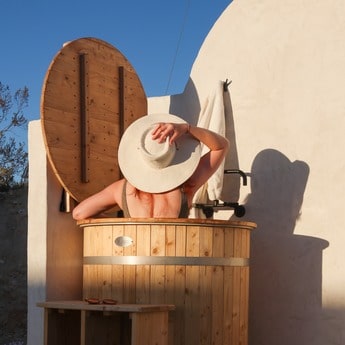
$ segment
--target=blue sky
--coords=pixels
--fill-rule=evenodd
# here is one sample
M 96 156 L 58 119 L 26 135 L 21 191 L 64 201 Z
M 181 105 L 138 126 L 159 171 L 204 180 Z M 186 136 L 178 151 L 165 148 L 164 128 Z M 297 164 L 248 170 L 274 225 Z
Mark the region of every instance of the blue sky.
M 0 16 L 1 53 L 0 58 L 0 81 L 10 86 L 12 92 L 24 86 L 29 88 L 29 106 L 24 112 L 29 121 L 39 119 L 40 96 L 44 77 L 50 62 L 61 48 L 63 43 L 82 37 L 95 37 L 106 41 L 121 51 L 134 67 L 142 83 L 148 97 L 181 93 L 186 85 L 193 63 L 204 40 L 218 18 L 231 2 L 231 0 L 102 0 L 95 1 L 88 0 L 11 0 L 2 2 Z

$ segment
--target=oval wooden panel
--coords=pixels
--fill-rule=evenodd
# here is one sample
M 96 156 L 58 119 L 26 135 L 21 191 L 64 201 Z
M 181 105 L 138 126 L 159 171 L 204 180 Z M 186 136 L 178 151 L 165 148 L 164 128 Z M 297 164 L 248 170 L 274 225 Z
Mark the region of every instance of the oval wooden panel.
M 99 191 L 121 177 L 118 165 L 117 154 L 119 141 L 124 130 L 134 121 L 147 113 L 147 98 L 139 78 L 128 60 L 113 46 L 101 40 L 93 38 L 82 38 L 65 44 L 51 62 L 45 77 L 41 98 L 41 121 L 48 158 L 57 177 L 67 192 L 78 202 Z

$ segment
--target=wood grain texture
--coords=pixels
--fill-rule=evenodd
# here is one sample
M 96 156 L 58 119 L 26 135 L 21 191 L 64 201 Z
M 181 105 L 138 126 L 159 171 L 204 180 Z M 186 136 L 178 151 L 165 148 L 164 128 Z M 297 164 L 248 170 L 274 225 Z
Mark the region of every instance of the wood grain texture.
M 113 273 L 116 266 L 123 274 L 123 278 L 119 275 L 112 275 L 112 286 L 118 286 L 117 290 L 112 289 L 112 296 L 106 296 L 101 288 L 109 278 L 106 271 L 99 271 L 99 264 L 89 264 L 84 261 L 84 265 L 90 270 L 98 271 L 94 276 L 90 274 L 84 277 L 84 286 L 95 285 L 95 291 L 99 291 L 98 298 L 113 298 L 121 303 L 172 304 L 177 309 L 170 315 L 169 330 L 169 345 L 248 345 L 248 304 L 249 268 L 248 264 L 213 264 L 201 265 L 201 259 L 207 258 L 214 260 L 218 258 L 249 258 L 250 233 L 256 227 L 255 223 L 231 221 L 172 219 L 170 223 L 167 219 L 153 220 L 151 224 L 146 220 L 136 221 L 125 219 L 99 219 L 81 223 L 86 235 L 93 233 L 92 246 L 101 248 L 101 253 L 96 249 L 84 251 L 86 256 L 108 257 L 108 245 L 103 242 L 104 238 L 99 236 L 99 227 L 104 234 L 106 227 L 112 228 L 113 237 L 110 241 L 116 249 L 112 253 L 131 260 L 132 263 L 113 264 Z M 165 260 L 157 264 L 133 263 L 133 256 L 159 257 Z M 130 236 L 133 240 L 130 246 L 122 248 L 115 245 L 116 236 Z M 178 257 L 183 258 L 185 264 L 169 264 L 169 258 Z M 187 263 L 190 258 L 195 259 L 191 264 Z M 119 290 L 123 283 L 123 292 Z M 92 278 L 92 282 L 86 281 Z
M 101 40 L 93 38 L 81 38 L 66 44 L 57 54 L 52 61 L 45 76 L 41 99 L 41 119 L 44 139 L 49 161 L 58 179 L 67 192 L 76 200 L 80 201 L 100 190 L 121 177 L 117 159 L 117 150 L 122 133 L 132 122 L 147 113 L 147 98 L 139 78 L 131 64 L 116 48 Z M 85 165 L 82 164 L 82 146 L 81 103 L 81 93 L 85 95 L 84 105 L 86 113 L 85 134 Z M 80 77 L 80 58 L 81 53 L 85 58 L 84 78 Z M 88 182 L 83 181 L 83 165 L 87 171 L 84 172 L 87 177 Z M 81 92 L 81 84 L 83 78 L 86 90 Z M 123 72 L 123 82 L 121 75 Z

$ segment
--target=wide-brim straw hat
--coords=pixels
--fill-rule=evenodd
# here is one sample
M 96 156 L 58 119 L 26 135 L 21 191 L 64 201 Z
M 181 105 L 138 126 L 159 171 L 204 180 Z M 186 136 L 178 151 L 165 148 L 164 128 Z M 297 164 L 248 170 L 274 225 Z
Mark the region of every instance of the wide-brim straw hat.
M 184 120 L 177 116 L 170 114 L 150 114 L 142 117 L 135 121 L 127 128 L 122 137 L 119 145 L 118 156 L 118 163 L 123 175 L 133 186 L 142 191 L 153 193 L 159 193 L 171 190 L 183 184 L 193 173 L 197 167 L 200 160 L 201 152 L 200 142 L 187 133 L 178 138 L 173 145 L 169 145 L 169 136 L 164 143 L 159 143 L 151 137 L 156 124 L 159 123 L 187 123 Z

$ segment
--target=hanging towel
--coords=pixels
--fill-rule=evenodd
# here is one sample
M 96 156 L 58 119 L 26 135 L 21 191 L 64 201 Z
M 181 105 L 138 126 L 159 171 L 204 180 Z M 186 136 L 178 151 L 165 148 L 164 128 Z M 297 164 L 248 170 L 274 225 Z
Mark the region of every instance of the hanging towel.
M 224 136 L 225 134 L 225 124 L 224 101 L 223 94 L 224 96 L 223 82 L 219 81 L 214 89 L 210 94 L 201 110 L 199 115 L 198 126 L 204 128 L 208 129 Z M 203 186 L 198 190 L 193 199 L 193 203 L 205 203 L 209 200 L 218 200 L 220 199 L 223 186 L 224 168 L 224 160 L 221 165 L 208 181 L 206 185 Z M 205 154 L 209 150 L 205 145 L 202 149 L 202 154 Z

